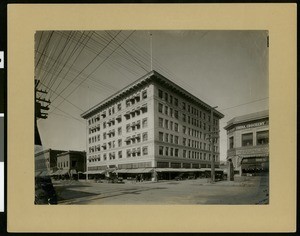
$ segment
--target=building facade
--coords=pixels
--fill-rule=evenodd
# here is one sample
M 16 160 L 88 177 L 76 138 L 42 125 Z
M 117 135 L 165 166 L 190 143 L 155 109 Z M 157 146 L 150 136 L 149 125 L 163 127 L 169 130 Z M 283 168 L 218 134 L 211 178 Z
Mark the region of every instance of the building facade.
M 124 170 L 130 173 L 148 173 L 165 169 L 195 169 L 211 167 L 211 158 L 215 159 L 215 166 L 219 167 L 219 140 L 215 134 L 213 140 L 208 139 L 212 133 L 218 134 L 219 128 L 219 120 L 224 115 L 215 110 L 211 118 L 212 107 L 205 103 L 163 76 L 156 72 L 152 71 L 87 111 L 80 115 L 86 120 L 87 144 L 87 170 L 91 173 L 100 172 L 109 168 L 117 168 L 120 174 Z
M 79 174 L 83 174 L 86 170 L 86 152 L 78 151 L 67 151 L 61 153 L 57 155 L 57 170 L 58 168 L 56 175 L 62 176 L 66 175 L 69 177 L 74 177 L 78 178 Z
M 236 173 L 240 174 L 240 175 L 248 173 L 257 173 L 268 172 L 269 162 L 269 114 L 268 110 L 259 112 L 253 113 L 242 116 L 236 117 L 230 120 L 225 128 L 227 132 L 227 159 L 232 161 Z
M 57 155 L 65 151 L 62 150 L 46 149 L 47 150 L 40 151 L 36 153 L 35 154 L 35 170 L 36 176 L 43 175 L 48 175 L 55 171 L 56 171 L 57 163 Z

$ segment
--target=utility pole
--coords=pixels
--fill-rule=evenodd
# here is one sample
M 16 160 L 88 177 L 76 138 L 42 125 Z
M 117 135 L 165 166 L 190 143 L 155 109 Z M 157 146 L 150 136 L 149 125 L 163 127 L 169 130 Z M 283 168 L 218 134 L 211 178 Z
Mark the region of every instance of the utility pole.
M 215 109 L 219 106 L 216 106 L 211 108 L 211 118 L 210 116 L 211 122 L 210 121 L 211 125 L 211 130 L 209 134 L 210 141 L 211 155 L 211 181 L 212 183 L 215 182 L 215 168 L 214 151 L 214 138 L 216 138 L 216 134 L 215 133 L 220 131 L 213 131 L 213 113 L 214 109 Z
M 46 99 L 41 97 L 41 94 L 47 94 L 47 91 L 43 90 L 40 90 L 36 87 L 38 87 L 40 81 L 35 79 L 35 144 L 38 145 L 42 145 L 38 129 L 37 124 L 37 120 L 40 119 L 47 119 L 48 117 L 47 111 L 49 110 L 49 105 L 51 104 L 50 100 L 46 100 Z

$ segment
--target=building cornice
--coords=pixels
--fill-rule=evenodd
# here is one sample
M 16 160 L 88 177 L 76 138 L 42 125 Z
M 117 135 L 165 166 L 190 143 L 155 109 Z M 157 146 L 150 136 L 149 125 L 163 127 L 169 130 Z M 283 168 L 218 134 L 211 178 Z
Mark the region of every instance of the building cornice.
M 248 114 L 243 116 L 239 116 L 232 119 L 228 121 L 226 126 L 223 128 L 226 130 L 228 130 L 238 125 L 245 123 L 262 120 L 264 119 L 268 119 L 269 117 L 268 109 L 260 112 Z
M 170 89 L 181 96 L 188 100 L 197 104 L 197 105 L 202 107 L 208 111 L 211 111 L 212 107 L 210 106 L 176 84 L 157 72 L 153 70 L 134 82 L 130 84 L 116 93 L 110 96 L 106 99 L 91 108 L 85 112 L 81 114 L 82 118 L 86 119 L 91 116 L 104 109 L 110 105 L 119 101 L 126 96 L 149 83 L 156 83 Z M 214 114 L 218 117 L 223 119 L 224 115 L 216 110 L 214 110 Z

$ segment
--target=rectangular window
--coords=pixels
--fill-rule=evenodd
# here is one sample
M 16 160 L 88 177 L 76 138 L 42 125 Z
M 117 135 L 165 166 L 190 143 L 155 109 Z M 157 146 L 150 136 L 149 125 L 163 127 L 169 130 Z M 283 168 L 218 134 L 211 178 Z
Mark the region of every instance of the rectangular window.
M 165 147 L 165 155 L 168 156 L 169 154 L 169 148 L 167 147 Z
M 182 114 L 183 123 L 184 122 L 186 122 L 186 114 Z
M 127 152 L 127 157 L 131 157 L 131 150 L 129 149 L 127 149 L 126 154 Z
M 168 93 L 165 92 L 165 101 L 168 101 Z
M 168 106 L 165 106 L 165 115 L 168 115 Z
M 103 133 L 103 139 L 106 139 L 106 133 Z
M 165 128 L 168 129 L 169 129 L 169 121 L 167 120 L 165 120 Z
M 269 132 L 268 130 L 266 131 L 260 131 L 256 133 L 257 139 L 257 145 L 264 145 L 269 143 Z
M 144 132 L 142 136 L 143 140 L 143 141 L 147 141 L 148 139 L 148 133 L 146 131 L 145 134 Z
M 183 134 L 186 134 L 186 126 L 183 126 L 183 131 L 182 129 Z
M 142 127 L 145 128 L 147 127 L 148 123 L 147 117 L 146 119 L 145 117 L 142 121 Z
M 245 134 L 242 134 L 242 146 L 252 146 L 253 144 L 253 133 L 249 133 Z
M 183 150 L 183 157 L 186 158 L 186 150 Z
M 159 104 L 158 110 L 161 114 L 163 111 L 163 106 L 160 102 Z
M 186 138 L 183 138 L 183 145 L 186 146 Z
M 162 143 L 163 139 L 163 132 L 159 132 L 159 141 L 161 141 Z
M 163 148 L 164 150 L 163 146 L 159 146 L 159 155 L 163 155 Z
M 122 108 L 121 104 L 120 102 L 117 106 L 119 112 Z
M 173 130 L 173 121 L 170 121 L 170 130 Z
M 120 126 L 118 129 L 118 135 L 121 135 L 122 133 L 122 128 Z
M 122 158 L 122 151 L 118 151 L 118 158 Z
M 174 127 L 176 132 L 178 132 L 179 131 L 178 126 L 178 124 L 177 123 L 173 124 L 176 125 Z
M 178 118 L 178 111 L 176 110 L 174 110 L 174 116 L 177 120 Z
M 172 117 L 173 117 L 173 110 L 174 109 L 170 108 L 170 112 L 169 116 Z
M 170 95 L 170 102 L 172 105 L 173 101 L 173 97 L 174 96 Z
M 163 118 L 159 118 L 159 127 L 163 127 Z
M 129 124 L 127 124 L 126 127 L 126 131 L 129 132 L 130 132 L 131 125 Z
M 170 148 L 170 156 L 174 156 L 174 149 L 172 148 Z
M 168 142 L 169 142 L 169 134 L 165 133 L 165 140 L 163 141 Z
M 170 143 L 173 143 L 173 135 L 171 133 L 170 138 Z
M 146 99 L 147 97 L 147 90 L 146 90 L 142 92 L 142 99 Z
M 234 137 L 230 137 L 229 140 L 229 147 L 230 149 L 234 148 Z
M 148 147 L 146 146 L 142 148 L 143 155 L 148 155 Z
M 178 106 L 178 99 L 176 98 L 174 98 L 174 102 L 175 106 Z
M 122 145 L 122 139 L 119 139 L 118 142 L 118 146 L 121 147 Z
M 179 138 L 178 136 L 175 136 L 175 144 L 179 144 L 179 140 L 178 142 Z
M 185 102 L 182 102 L 182 109 L 185 110 L 186 108 Z
M 175 149 L 175 156 L 178 157 L 179 149 Z
M 163 99 L 163 91 L 159 89 L 158 91 L 159 93 L 159 98 Z

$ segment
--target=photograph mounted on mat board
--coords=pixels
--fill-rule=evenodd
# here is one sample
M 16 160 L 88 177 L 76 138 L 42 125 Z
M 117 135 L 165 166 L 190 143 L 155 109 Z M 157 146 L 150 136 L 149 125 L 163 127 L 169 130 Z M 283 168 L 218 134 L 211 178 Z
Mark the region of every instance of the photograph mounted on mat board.
M 184 226 L 189 228 L 188 232 L 229 231 L 243 231 L 236 222 L 245 219 L 245 213 L 269 220 L 258 220 L 242 227 L 248 231 L 260 231 L 292 228 L 292 224 L 274 224 L 273 215 L 279 216 L 282 222 L 291 222 L 294 195 L 287 196 L 291 205 L 285 205 L 289 210 L 284 215 L 278 198 L 279 188 L 274 183 L 273 173 L 285 172 L 285 168 L 278 169 L 278 155 L 281 151 L 272 152 L 272 159 L 269 163 L 269 124 L 272 128 L 270 141 L 275 141 L 279 126 L 273 126 L 278 121 L 277 108 L 283 106 L 271 96 L 277 89 L 273 82 L 279 82 L 274 74 L 269 79 L 268 58 L 269 47 L 277 47 L 276 38 L 267 38 L 279 29 L 289 31 L 278 24 L 274 25 L 273 17 L 264 15 L 264 25 L 260 21 L 261 11 L 254 11 L 257 17 L 249 23 L 229 20 L 231 27 L 205 23 L 212 15 L 197 23 L 183 21 L 186 27 L 174 27 L 174 24 L 153 27 L 146 22 L 142 31 L 138 20 L 129 28 L 122 24 L 125 18 L 120 18 L 111 25 L 101 7 L 96 14 L 100 19 L 98 27 L 83 27 L 82 21 L 75 21 L 76 27 L 47 27 L 36 20 L 23 31 L 29 30 L 27 38 L 22 39 L 29 42 L 34 63 L 26 66 L 32 74 L 27 92 L 35 95 L 35 100 L 29 100 L 34 112 L 27 114 L 33 119 L 36 114 L 36 132 L 33 124 L 32 133 L 39 134 L 41 143 L 34 148 L 29 146 L 22 151 L 32 158 L 27 172 L 23 174 L 23 179 L 36 188 L 35 200 L 32 193 L 23 195 L 28 204 L 22 208 L 31 209 L 31 224 L 25 225 L 40 231 L 68 231 L 69 220 L 59 221 L 55 217 L 46 226 L 36 225 L 36 215 L 43 213 L 49 216 L 55 207 L 55 215 L 62 215 L 66 211 L 71 212 L 72 221 L 78 219 L 79 214 L 87 216 L 88 221 L 84 219 L 72 229 L 94 232 L 182 231 Z M 184 12 L 197 12 L 202 19 L 206 17 L 204 8 L 180 8 L 184 11 L 172 11 L 173 5 L 165 9 L 172 19 L 183 20 Z M 205 212 L 205 218 L 222 217 L 217 229 L 210 224 L 199 225 L 194 221 L 205 220 L 199 212 Z M 18 223 L 10 220 L 12 229 L 16 231 L 23 230 L 26 219 Z M 117 226 L 110 224 L 116 215 L 127 220 Z M 172 218 L 179 213 L 182 217 L 180 225 L 174 225 Z M 236 212 L 229 221 L 224 218 L 224 212 L 230 210 Z M 11 202 L 20 207 L 16 196 L 9 190 Z M 129 16 L 134 9 L 124 6 L 122 13 Z M 292 88 L 293 80 L 286 79 L 285 88 Z M 152 222 L 151 229 L 140 220 L 147 219 Z M 270 74 L 275 68 L 273 59 L 279 57 L 271 57 Z M 81 12 L 90 14 L 93 9 L 83 7 Z M 234 7 L 232 13 L 239 17 L 240 8 Z M 22 217 L 22 212 L 15 207 L 13 213 Z M 159 213 L 159 217 L 148 219 L 152 212 Z M 17 35 L 22 32 L 13 27 L 12 34 Z M 59 206 L 43 208 L 43 204 L 54 204 Z M 284 175 L 291 179 L 294 173 L 290 171 Z M 96 218 L 99 212 L 105 214 L 106 218 Z M 18 159 L 13 159 L 10 166 L 16 166 Z M 138 7 L 137 17 L 145 11 Z M 26 143 L 25 136 L 20 134 L 19 139 Z M 19 85 L 11 80 L 12 89 Z M 247 8 L 243 16 L 253 12 Z M 200 189 L 211 195 L 207 198 Z M 12 155 L 17 156 L 17 150 L 12 150 Z M 130 210 L 136 213 L 127 217 Z M 56 14 L 62 13 L 61 9 L 56 9 Z M 289 186 L 283 184 L 281 191 Z M 19 114 L 15 108 L 10 111 Z M 294 161 L 287 163 L 287 169 Z M 119 6 L 111 6 L 115 11 Z M 17 11 L 11 11 L 14 17 Z M 293 41 L 287 36 L 286 41 Z M 161 217 L 165 219 L 162 226 Z M 294 124 L 291 118 L 289 124 Z M 19 178 L 15 175 L 13 181 Z
M 120 31 L 36 31 L 35 36 L 35 112 L 37 120 L 36 139 L 41 135 L 44 150 L 35 153 L 35 175 L 36 187 L 40 186 L 46 181 L 48 187 L 52 182 L 56 194 L 51 190 L 48 199 L 53 199 L 52 204 L 210 204 L 268 204 L 269 153 L 268 144 L 268 31 L 246 31 L 180 30 L 166 31 L 118 30 Z M 48 204 L 38 197 L 46 195 L 37 188 L 36 195 L 36 204 Z M 248 124 L 242 131 L 231 131 L 238 127 L 242 124 Z M 260 125 L 254 125 L 260 121 L 266 121 Z

